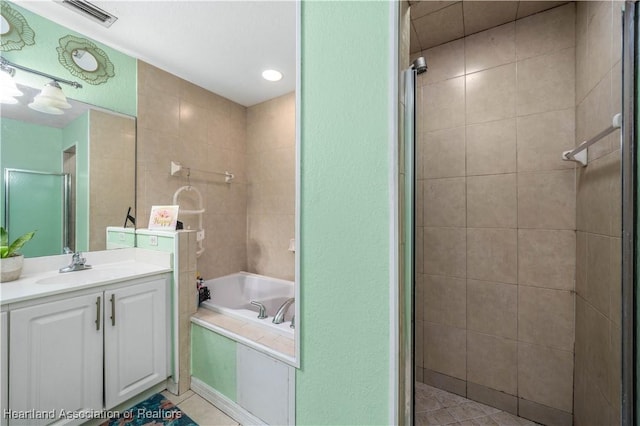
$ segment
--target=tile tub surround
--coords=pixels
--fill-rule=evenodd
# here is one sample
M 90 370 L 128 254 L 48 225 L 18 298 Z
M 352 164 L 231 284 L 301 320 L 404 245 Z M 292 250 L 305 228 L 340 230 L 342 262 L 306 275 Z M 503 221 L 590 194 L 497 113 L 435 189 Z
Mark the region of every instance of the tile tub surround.
M 248 321 L 238 319 L 203 308 L 199 308 L 196 314 L 191 317 L 191 322 L 212 330 L 231 338 L 270 355 L 280 359 L 288 363 L 292 363 L 295 356 L 295 346 L 294 339 L 284 336 Z
M 203 222 L 207 238 L 204 243 L 206 250 L 198 263 L 198 272 L 207 279 L 246 269 L 247 262 L 246 235 L 247 192 L 245 167 L 246 139 L 246 108 L 142 61 L 138 61 L 137 175 L 137 227 L 146 229 L 151 206 L 170 204 L 177 189 L 187 183 L 186 177 L 174 177 L 169 174 L 170 161 L 176 161 L 193 169 L 219 171 L 229 170 L 235 174 L 235 182 L 228 186 L 221 177 L 192 173 L 191 183 L 202 192 L 206 211 Z M 197 227 L 196 219 L 180 217 L 186 226 Z M 186 203 L 187 196 L 180 201 Z M 182 205 L 187 208 L 195 207 Z
M 571 3 L 420 52 L 431 66 L 428 72 L 418 77 L 417 172 L 418 176 L 416 286 L 416 373 L 425 382 L 516 414 L 526 412 L 528 417 L 543 423 L 571 424 L 573 407 L 574 275 L 576 236 L 576 172 L 573 164 L 558 160 L 562 151 L 575 146 L 575 76 L 576 72 L 575 5 Z
M 295 270 L 294 264 L 295 256 L 293 252 L 288 251 L 289 241 L 295 235 L 295 95 L 291 93 L 247 108 L 247 150 L 246 154 L 248 195 L 247 204 L 247 246 L 248 272 L 288 280 L 294 280 Z
M 138 227 L 146 228 L 151 205 L 170 204 L 177 189 L 188 183 L 186 177 L 169 176 L 168 169 L 172 160 L 192 169 L 233 172 L 236 178 L 229 186 L 218 176 L 192 172 L 191 183 L 202 192 L 206 211 L 203 220 L 206 237 L 204 244 L 206 249 L 198 263 L 198 273 L 209 280 L 242 270 L 293 280 L 294 272 L 294 254 L 288 251 L 289 239 L 294 238 L 295 192 L 295 95 L 291 93 L 247 108 L 206 90 L 146 63 L 138 60 L 137 183 L 137 203 Z M 197 226 L 195 219 L 181 216 L 180 220 L 193 229 Z M 181 201 L 186 204 L 190 201 L 187 194 Z

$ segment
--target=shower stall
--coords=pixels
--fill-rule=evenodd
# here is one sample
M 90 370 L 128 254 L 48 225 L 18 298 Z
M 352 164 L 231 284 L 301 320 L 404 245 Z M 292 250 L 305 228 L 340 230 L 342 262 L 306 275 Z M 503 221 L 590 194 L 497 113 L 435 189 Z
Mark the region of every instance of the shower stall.
M 38 236 L 37 244 L 31 244 L 21 249 L 24 254 L 31 257 L 61 254 L 64 247 L 70 246 L 71 179 L 69 174 L 20 169 L 6 168 L 4 174 L 3 227 L 11 232 L 11 235 L 18 236 L 37 229 Z
M 634 2 L 500 2 L 501 14 L 511 8 L 513 17 L 482 27 L 495 2 L 411 2 L 411 20 L 413 64 L 403 74 L 404 94 L 401 101 L 403 139 L 401 177 L 403 200 L 404 307 L 403 330 L 405 417 L 417 423 L 440 424 L 477 419 L 508 425 L 510 421 L 565 425 L 633 424 L 634 354 L 635 163 L 636 11 Z M 461 33 L 452 34 L 458 14 L 463 23 Z M 425 57 L 430 70 L 417 76 Z

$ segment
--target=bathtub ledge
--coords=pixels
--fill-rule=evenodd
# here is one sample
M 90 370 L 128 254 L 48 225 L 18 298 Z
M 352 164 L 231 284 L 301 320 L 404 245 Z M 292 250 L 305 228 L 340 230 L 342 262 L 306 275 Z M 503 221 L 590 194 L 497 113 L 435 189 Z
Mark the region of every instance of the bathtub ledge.
M 195 324 L 215 332 L 244 345 L 252 348 L 292 366 L 296 367 L 295 350 L 295 340 L 270 331 L 262 327 L 222 314 L 203 308 L 199 308 L 197 312 L 191 318 L 191 322 Z

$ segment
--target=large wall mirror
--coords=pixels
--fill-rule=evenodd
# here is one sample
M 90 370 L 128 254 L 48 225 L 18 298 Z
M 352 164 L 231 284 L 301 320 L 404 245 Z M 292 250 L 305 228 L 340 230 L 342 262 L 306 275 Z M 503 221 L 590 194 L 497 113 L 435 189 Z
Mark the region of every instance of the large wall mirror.
M 8 230 L 10 240 L 32 230 L 37 231 L 33 240 L 22 248 L 23 255 L 30 257 L 62 254 L 65 246 L 74 251 L 106 250 L 106 226 L 124 226 L 128 210 L 135 217 L 135 170 L 136 118 L 70 99 L 71 108 L 60 115 L 45 114 L 26 107 L 40 90 L 21 85 L 20 90 L 24 93 L 15 104 L 3 104 L 0 113 L 2 121 L 2 139 L 0 151 L 2 206 L 0 224 Z

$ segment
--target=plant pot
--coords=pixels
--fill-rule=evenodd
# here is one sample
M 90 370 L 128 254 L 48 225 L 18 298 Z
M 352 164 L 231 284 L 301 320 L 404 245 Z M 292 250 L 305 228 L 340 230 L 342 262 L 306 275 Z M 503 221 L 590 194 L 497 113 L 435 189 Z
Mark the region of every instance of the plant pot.
M 16 256 L 12 256 L 5 258 L 0 259 L 0 282 L 6 282 L 13 281 L 19 278 L 22 271 L 24 256 L 22 255 L 18 255 Z

